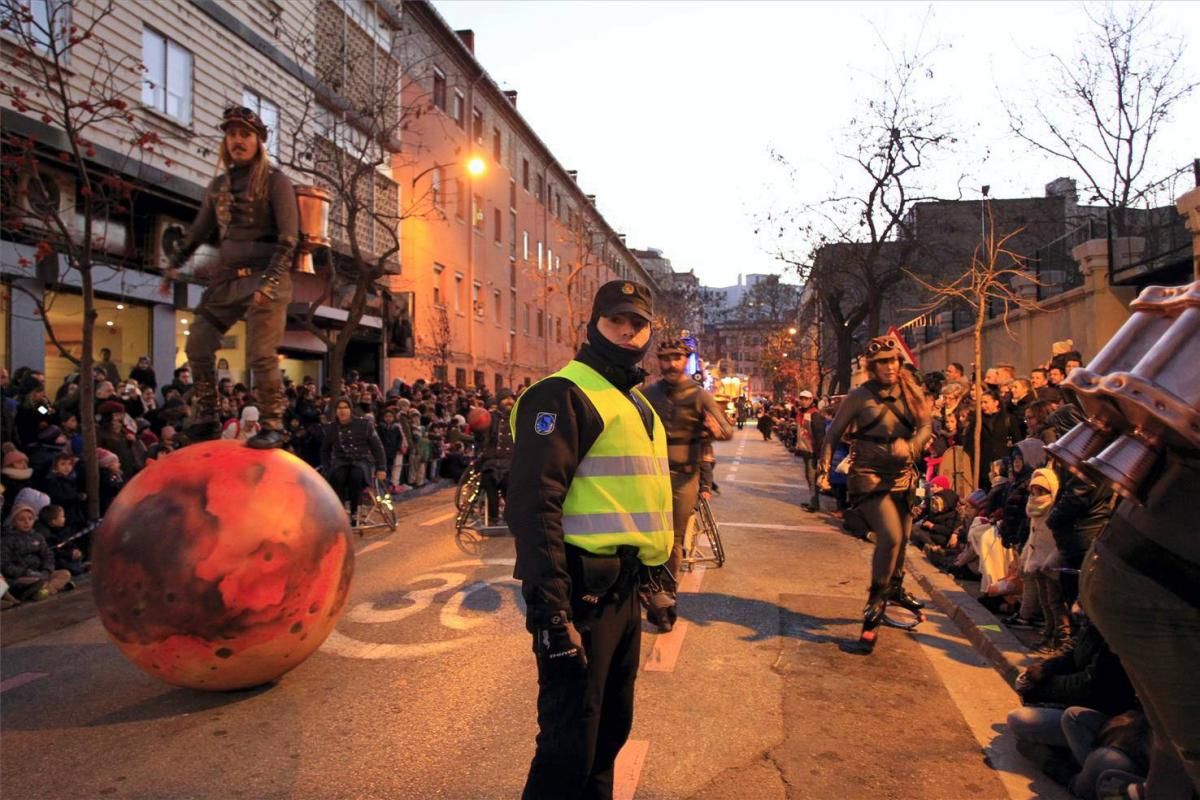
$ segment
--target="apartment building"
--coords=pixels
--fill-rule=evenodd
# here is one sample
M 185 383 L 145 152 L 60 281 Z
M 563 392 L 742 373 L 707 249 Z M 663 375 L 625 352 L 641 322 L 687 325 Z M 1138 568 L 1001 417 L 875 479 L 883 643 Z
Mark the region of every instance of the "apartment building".
M 165 258 L 186 229 L 215 173 L 221 112 L 230 105 L 252 106 L 273 130 L 269 147 L 275 162 L 297 182 L 332 189 L 331 246 L 315 253 L 316 274 L 297 274 L 280 366 L 294 379 L 327 377 L 331 348 L 340 337 L 344 367 L 384 383 L 438 375 L 462 385 L 510 385 L 536 379 L 567 359 L 580 339 L 592 291 L 610 277 L 649 279 L 576 182 L 517 112 L 515 93 L 504 94 L 472 55 L 471 36 L 455 34 L 429 3 L 380 0 L 136 0 L 108 5 L 97 0 L 31 0 L 29 25 L 66 22 L 43 38 L 66 36 L 95 22 L 94 37 L 70 45 L 66 68 L 75 93 L 87 99 L 89 76 L 107 73 L 119 89 L 102 96 L 122 103 L 129 115 L 91 128 L 86 159 L 98 175 L 130 182 L 131 202 L 106 214 L 98 265 L 93 271 L 97 311 L 95 348 L 108 347 L 123 374 L 143 355 L 150 355 L 162 384 L 182 364 L 191 316 L 203 288 L 198 281 L 178 284 L 168 297 L 157 291 Z M 62 258 L 42 257 L 37 226 L 4 227 L 0 250 L 0 365 L 43 369 L 52 388 L 75 369 L 58 345 L 77 355 L 82 343 L 81 279 Z M 20 108 L 4 106 L 3 131 L 35 141 L 39 173 L 54 196 L 34 198 L 78 222 L 79 175 L 62 166 L 63 132 L 43 121 L 41 108 L 34 99 Z M 247 381 L 244 323 L 231 328 L 219 356 L 231 378 Z M 29 208 L 28 183 L 5 180 L 5 217 Z M 24 83 L 31 99 L 39 88 L 5 63 L 5 82 Z M 201 271 L 214 253 L 203 247 L 192 263 Z M 473 157 L 485 166 L 477 176 L 466 169 Z M 348 327 L 352 306 L 360 320 Z
M 95 348 L 109 347 L 120 370 L 126 374 L 140 355 L 150 355 L 162 384 L 182 362 L 191 314 L 203 288 L 195 282 L 179 284 L 167 297 L 158 293 L 161 266 L 193 217 L 216 168 L 221 112 L 230 105 L 252 106 L 272 129 L 270 154 L 298 185 L 316 182 L 303 166 L 351 143 L 357 121 L 347 114 L 388 70 L 399 71 L 390 43 L 400 25 L 399 8 L 383 0 L 276 0 L 144 2 L 103 3 L 95 0 L 31 0 L 27 30 L 40 30 L 43 43 L 30 58 L 49 61 L 51 39 L 90 29 L 94 36 L 59 48 L 74 96 L 88 102 L 119 103 L 128 116 L 115 114 L 88 129 L 87 163 L 98 179 L 128 181 L 133 193 L 127 205 L 106 209 L 94 278 L 97 311 Z M 5 105 L 1 122 L 5 133 L 33 140 L 44 190 L 31 197 L 27 176 L 6 174 L 4 216 L 34 224 L 4 225 L 0 253 L 3 299 L 0 305 L 0 364 L 43 369 L 52 388 L 74 368 L 51 339 L 78 354 L 83 323 L 80 275 L 69 269 L 65 258 L 37 258 L 38 225 L 29 202 L 51 203 L 68 223 L 82 229 L 79 174 L 63 165 L 64 135 L 40 109 L 35 93 L 45 89 L 5 60 L 5 81 L 24 86 L 31 99 L 20 109 Z M 328 344 L 347 318 L 344 293 L 329 292 L 328 272 L 351 249 L 335 201 L 333 247 L 318 258 L 325 274 L 295 276 L 296 296 L 282 348 L 281 367 L 294 379 L 323 377 Z M 382 379 L 382 313 L 385 298 L 371 287 L 365 313 L 346 346 L 346 362 Z M 218 358 L 231 378 L 247 381 L 244 323 L 230 329 Z M 365 206 L 372 210 L 399 204 L 399 186 L 381 169 Z M 374 216 L 360 244 L 386 238 Z M 192 262 L 200 271 L 212 259 L 212 250 L 203 247 Z M 3 35 L 7 53 L 16 48 L 16 36 Z M 98 75 L 103 85 L 88 88 Z
M 405 106 L 424 109 L 404 131 L 404 151 L 394 161 L 394 172 L 405 195 L 400 274 L 389 279 L 390 289 L 411 308 L 411 346 L 402 354 L 389 353 L 389 374 L 405 380 L 433 375 L 461 386 L 513 386 L 531 383 L 568 360 L 583 339 L 595 289 L 605 281 L 620 278 L 655 284 L 579 184 L 578 173 L 564 167 L 519 112 L 517 92 L 502 90 L 475 57 L 473 32 L 452 30 L 430 2 L 413 0 L 405 3 Z

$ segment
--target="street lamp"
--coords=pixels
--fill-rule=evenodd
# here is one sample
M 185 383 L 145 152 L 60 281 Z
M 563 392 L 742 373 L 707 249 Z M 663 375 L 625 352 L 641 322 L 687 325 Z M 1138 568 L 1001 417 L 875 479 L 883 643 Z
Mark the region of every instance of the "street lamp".
M 790 327 L 788 330 L 789 335 L 794 336 L 797 334 L 798 330 L 796 327 Z
M 486 170 L 486 164 L 483 158 L 476 155 L 469 159 L 466 166 L 469 173 L 473 176 L 481 176 Z

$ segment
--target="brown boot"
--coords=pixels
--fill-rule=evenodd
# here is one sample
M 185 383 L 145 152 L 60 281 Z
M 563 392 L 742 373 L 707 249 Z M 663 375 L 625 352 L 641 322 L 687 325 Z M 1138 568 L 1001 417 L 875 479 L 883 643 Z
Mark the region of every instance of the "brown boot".
M 215 439 L 221 434 L 221 423 L 217 409 L 218 399 L 215 381 L 197 379 L 194 383 L 191 392 L 191 421 L 183 432 L 190 442 L 205 441 Z

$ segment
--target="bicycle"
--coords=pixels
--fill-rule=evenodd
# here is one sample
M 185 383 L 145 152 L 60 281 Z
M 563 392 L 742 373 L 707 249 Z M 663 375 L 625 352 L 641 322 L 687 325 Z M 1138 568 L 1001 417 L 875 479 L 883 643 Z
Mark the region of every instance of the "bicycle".
M 481 486 L 482 474 L 477 461 L 472 461 L 461 475 L 455 490 L 455 508 L 461 511 L 464 506 L 464 501 L 467 496 L 478 492 Z
M 697 502 L 694 514 L 689 523 L 685 541 L 683 568 L 693 570 L 697 564 L 711 564 L 718 568 L 722 567 L 726 560 L 717 522 L 708 501 L 701 496 Z
M 499 525 L 493 525 L 488 513 L 486 492 L 483 486 L 482 471 L 473 464 L 471 469 L 475 472 L 473 479 L 460 482 L 461 493 L 456 492 L 456 503 L 458 510 L 455 517 L 456 532 L 460 534 L 468 528 L 483 536 L 503 535 L 509 531 L 502 521 L 503 517 L 501 510 Z M 501 506 L 503 505 L 503 495 L 500 496 Z
M 392 497 L 386 483 L 375 479 L 372 487 L 368 487 L 363 490 L 362 501 L 359 506 L 356 522 L 356 529 L 360 532 L 365 529 L 386 527 L 390 531 L 395 531 L 397 526 L 397 518 Z

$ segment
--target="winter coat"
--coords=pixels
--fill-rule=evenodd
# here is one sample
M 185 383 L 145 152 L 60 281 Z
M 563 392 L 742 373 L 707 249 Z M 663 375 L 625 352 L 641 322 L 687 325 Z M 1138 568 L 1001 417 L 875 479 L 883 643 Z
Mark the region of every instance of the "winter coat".
M 1020 549 L 1024 546 L 1030 535 L 1030 524 L 1026 509 L 1026 505 L 1029 495 L 1029 481 L 1034 471 L 1028 467 L 1010 479 L 1000 522 L 1000 534 L 1004 547 Z
M 993 461 L 1001 459 L 1008 455 L 1011 446 L 1010 442 L 1014 442 L 1022 438 L 1013 418 L 1003 409 L 992 415 L 983 415 L 980 440 L 980 478 L 981 488 L 991 488 L 988 472 Z M 972 415 L 971 423 L 964 432 L 963 443 L 968 455 L 975 458 L 974 420 Z
M 86 525 L 86 503 L 79 489 L 76 479 L 70 476 L 62 477 L 52 472 L 40 480 L 37 487 L 49 496 L 51 503 L 62 506 L 66 514 L 67 528 L 73 531 L 80 530 Z
M 345 425 L 335 422 L 325 426 L 322 444 L 321 463 L 326 477 L 331 476 L 337 467 L 352 464 L 360 468 L 366 481 L 371 481 L 376 471 L 386 471 L 387 467 L 384 449 L 374 425 L 367 419 L 360 417 L 354 417 Z
M 1112 715 L 1120 714 L 1138 706 L 1135 693 L 1127 675 L 1116 655 L 1111 651 L 1098 630 L 1089 620 L 1085 620 L 1070 651 L 1046 660 L 1040 666 L 1041 678 L 1021 694 L 1022 701 L 1028 705 L 1040 704 L 1087 707 Z
M 1064 564 L 1076 568 L 1082 565 L 1083 559 L 1092 543 L 1106 525 L 1113 512 L 1115 495 L 1110 483 L 1105 481 L 1095 485 L 1063 469 L 1063 483 L 1053 507 L 1047 517 L 1047 523 L 1062 554 Z
M 55 568 L 54 556 L 46 541 L 35 529 L 26 534 L 13 527 L 5 525 L 0 536 L 0 574 L 10 582 L 36 572 L 38 577 L 47 577 Z
M 958 520 L 959 510 L 959 496 L 951 489 L 939 489 L 933 493 L 929 500 L 928 510 L 921 521 L 930 521 L 934 527 L 925 530 L 934 542 L 943 545 L 947 542 L 954 531 Z

